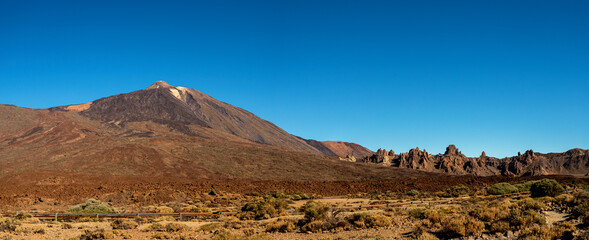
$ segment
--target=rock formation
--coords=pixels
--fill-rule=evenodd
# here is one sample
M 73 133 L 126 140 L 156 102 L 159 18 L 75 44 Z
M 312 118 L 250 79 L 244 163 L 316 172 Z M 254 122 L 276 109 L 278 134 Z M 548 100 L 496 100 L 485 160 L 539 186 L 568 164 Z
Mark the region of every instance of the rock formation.
M 421 151 L 417 148 L 412 149 L 408 152 L 397 155 L 391 150 L 389 154 L 386 150 L 380 149 L 373 155 L 357 160 L 361 162 L 367 162 L 389 166 L 393 167 L 415 169 L 432 172 L 438 172 L 456 175 L 466 175 L 489 176 L 495 175 L 514 176 L 533 176 L 554 174 L 577 175 L 584 176 L 589 170 L 589 150 L 575 149 L 570 150 L 564 153 L 558 153 L 540 154 L 528 149 L 524 154 L 518 153 L 517 156 L 500 159 L 487 156 L 484 150 L 478 158 L 470 158 L 461 153 L 455 145 L 449 145 L 444 154 L 430 155 L 426 150 Z

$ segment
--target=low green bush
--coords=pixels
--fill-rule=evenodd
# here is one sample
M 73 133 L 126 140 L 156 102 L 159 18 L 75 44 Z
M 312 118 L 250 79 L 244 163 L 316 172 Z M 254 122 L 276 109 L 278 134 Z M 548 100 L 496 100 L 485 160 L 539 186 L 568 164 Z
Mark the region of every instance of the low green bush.
M 565 191 L 563 187 L 555 180 L 551 179 L 543 179 L 539 181 L 532 184 L 530 188 L 530 192 L 532 197 L 540 197 L 549 196 L 554 197 L 558 195 L 563 193 Z
M 289 208 L 288 204 L 284 200 L 280 199 L 258 199 L 247 203 L 242 207 L 239 216 L 240 219 L 245 220 L 257 220 L 266 219 L 278 216 L 285 210 Z
M 445 191 L 446 194 L 451 197 L 459 197 L 459 196 L 468 194 L 470 191 L 470 190 L 467 186 L 460 184 L 462 185 L 457 185 L 447 188 Z
M 406 193 L 408 196 L 417 196 L 421 193 L 420 192 L 414 189 Z
M 514 193 L 519 191 L 518 190 L 517 187 L 509 183 L 503 182 L 502 183 L 498 183 L 493 185 L 489 188 L 487 189 L 487 193 L 491 195 L 501 195 Z
M 323 220 L 327 219 L 328 216 L 331 208 L 327 205 L 319 202 L 311 201 L 309 201 L 300 207 L 299 211 L 303 213 L 304 215 L 304 219 L 308 222 L 314 221 L 317 220 Z
M 538 182 L 538 180 L 533 180 L 529 181 L 521 182 L 515 185 L 515 186 L 518 190 L 518 192 L 529 192 L 531 187 L 534 183 Z

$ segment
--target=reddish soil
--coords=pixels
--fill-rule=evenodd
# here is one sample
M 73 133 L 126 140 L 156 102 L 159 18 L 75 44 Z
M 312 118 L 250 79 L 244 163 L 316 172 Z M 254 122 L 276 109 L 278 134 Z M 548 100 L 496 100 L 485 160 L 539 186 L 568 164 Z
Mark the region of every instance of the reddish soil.
M 457 176 L 453 177 L 435 176 L 428 178 L 409 178 L 402 180 L 363 181 L 328 181 L 322 182 L 312 181 L 258 181 L 238 180 L 216 181 L 187 181 L 183 179 L 134 177 L 102 176 L 62 176 L 48 179 L 32 184 L 14 184 L 11 180 L 1 179 L 0 192 L 0 204 L 4 209 L 27 208 L 34 205 L 69 205 L 83 201 L 89 198 L 97 198 L 118 205 L 144 205 L 186 200 L 204 192 L 213 190 L 244 194 L 255 192 L 265 192 L 273 190 L 282 190 L 288 192 L 294 192 L 311 193 L 326 196 L 338 196 L 359 193 L 382 192 L 390 191 L 397 192 L 404 192 L 414 189 L 421 191 L 438 191 L 453 185 L 463 184 L 473 187 L 481 187 L 504 181 L 520 181 L 540 178 L 538 177 L 521 178 L 501 177 L 475 177 Z M 563 183 L 578 183 L 589 184 L 589 179 L 560 176 L 549 176 Z

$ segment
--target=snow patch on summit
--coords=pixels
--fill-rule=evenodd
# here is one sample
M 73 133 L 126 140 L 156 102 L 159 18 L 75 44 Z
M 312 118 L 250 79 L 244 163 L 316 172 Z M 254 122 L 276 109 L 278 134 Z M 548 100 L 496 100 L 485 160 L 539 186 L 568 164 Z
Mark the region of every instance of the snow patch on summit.
M 172 94 L 173 95 L 177 98 L 181 100 L 182 100 L 182 97 L 179 91 L 175 88 L 171 88 L 169 89 Z

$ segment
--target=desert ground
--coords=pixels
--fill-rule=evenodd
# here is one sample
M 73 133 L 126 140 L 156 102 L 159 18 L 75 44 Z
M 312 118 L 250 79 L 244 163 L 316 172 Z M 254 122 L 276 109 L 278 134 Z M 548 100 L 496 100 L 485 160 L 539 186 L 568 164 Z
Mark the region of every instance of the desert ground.
M 440 185 L 438 189 L 404 186 L 388 190 L 373 183 L 349 183 L 350 190 L 344 194 L 318 194 L 321 183 L 306 185 L 307 192 L 292 190 L 298 184 L 281 182 L 251 183 L 210 183 L 193 186 L 180 191 L 172 185 L 158 190 L 152 186 L 127 191 L 105 184 L 92 190 L 78 191 L 78 198 L 61 193 L 72 189 L 59 184 L 61 191 L 48 185 L 41 189 L 49 192 L 53 191 L 56 195 L 40 194 L 41 188 L 28 187 L 29 194 L 16 196 L 6 189 L 1 196 L 3 216 L 0 221 L 0 239 L 589 239 L 588 225 L 589 221 L 589 194 L 587 182 L 582 179 L 553 177 L 559 181 L 547 178 L 529 179 L 512 179 L 508 182 L 485 183 L 485 181 L 473 181 L 452 185 Z M 335 187 L 342 187 L 345 183 L 329 183 Z M 255 191 L 245 186 L 257 186 L 261 191 Z M 332 191 L 327 187 L 324 193 Z

